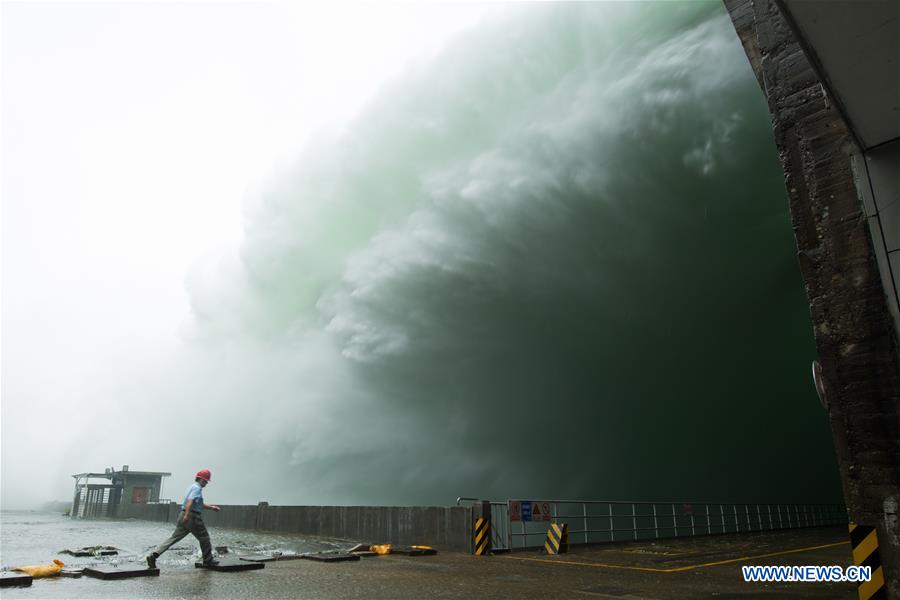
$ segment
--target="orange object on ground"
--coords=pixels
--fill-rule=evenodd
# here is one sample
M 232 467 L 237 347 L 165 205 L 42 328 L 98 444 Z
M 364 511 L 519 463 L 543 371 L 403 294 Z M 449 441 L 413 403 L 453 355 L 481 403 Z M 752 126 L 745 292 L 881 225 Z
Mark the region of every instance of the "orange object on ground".
M 53 563 L 44 565 L 33 565 L 15 568 L 13 570 L 25 573 L 35 578 L 54 576 L 58 575 L 65 565 L 62 561 L 54 558 Z
M 374 553 L 381 555 L 391 554 L 391 544 L 382 544 L 380 545 L 373 545 L 370 547 L 372 552 L 376 552 Z

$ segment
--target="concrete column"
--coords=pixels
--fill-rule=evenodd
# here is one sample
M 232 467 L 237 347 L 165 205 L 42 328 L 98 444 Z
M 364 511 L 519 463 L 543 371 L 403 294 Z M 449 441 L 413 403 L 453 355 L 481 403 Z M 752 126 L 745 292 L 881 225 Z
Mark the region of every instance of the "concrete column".
M 723 0 L 768 101 L 775 140 L 783 166 L 802 277 L 808 296 L 825 395 L 850 521 L 876 527 L 889 598 L 900 599 L 900 537 L 896 516 L 900 490 L 900 358 L 896 333 L 859 190 L 855 187 L 851 157 L 860 152 L 848 127 L 801 44 L 775 0 Z

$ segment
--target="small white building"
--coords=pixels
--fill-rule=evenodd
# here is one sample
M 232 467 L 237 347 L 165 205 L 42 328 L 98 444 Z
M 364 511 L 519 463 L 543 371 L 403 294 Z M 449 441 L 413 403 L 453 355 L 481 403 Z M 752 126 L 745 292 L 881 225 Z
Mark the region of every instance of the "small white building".
M 160 502 L 163 478 L 172 475 L 167 472 L 131 471 L 125 464 L 120 471 L 110 467 L 102 473 L 82 473 L 71 475 L 76 480 L 71 514 L 72 518 L 89 518 L 114 517 L 118 515 L 120 506 L 128 504 L 143 504 Z

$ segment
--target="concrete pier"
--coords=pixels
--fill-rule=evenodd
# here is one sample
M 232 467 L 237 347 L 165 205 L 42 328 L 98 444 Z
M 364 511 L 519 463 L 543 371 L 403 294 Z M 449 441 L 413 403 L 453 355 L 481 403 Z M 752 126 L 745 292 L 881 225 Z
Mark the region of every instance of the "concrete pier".
M 897 168 L 900 145 L 898 50 L 897 21 L 900 14 L 897 1 L 845 2 L 810 2 L 802 0 L 723 0 L 768 103 L 774 138 L 783 167 L 801 273 L 807 292 L 818 357 L 817 379 L 820 397 L 829 416 L 850 522 L 876 529 L 888 598 L 900 600 L 900 402 L 900 231 L 896 200 L 900 179 Z

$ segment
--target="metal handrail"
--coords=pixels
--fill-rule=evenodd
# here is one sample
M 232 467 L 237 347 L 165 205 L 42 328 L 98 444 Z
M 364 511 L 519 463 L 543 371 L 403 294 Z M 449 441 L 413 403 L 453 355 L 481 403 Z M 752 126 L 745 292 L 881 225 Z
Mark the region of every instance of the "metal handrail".
M 479 498 L 465 497 L 458 497 L 456 503 L 457 506 L 460 506 L 461 502 L 464 501 L 478 502 L 480 500 Z
M 552 507 L 550 520 L 570 519 L 581 520 L 582 529 L 569 529 L 570 543 L 596 543 L 655 538 L 738 533 L 839 524 L 847 523 L 846 508 L 841 504 L 729 503 L 653 501 L 553 500 L 545 500 Z M 521 538 L 521 549 L 529 547 L 529 537 L 538 537 L 542 540 L 546 533 L 545 527 L 535 527 L 539 522 L 533 522 L 530 532 L 525 521 L 521 521 L 521 531 L 513 532 L 508 500 L 504 502 L 492 501 L 494 548 L 509 550 L 513 548 L 515 538 Z M 588 506 L 606 506 L 604 514 L 589 514 Z M 591 528 L 592 522 L 603 519 L 609 525 L 604 528 Z M 560 505 L 581 505 L 578 515 Z M 617 513 L 614 508 L 629 506 L 631 511 Z M 582 538 L 579 542 L 574 539 L 576 535 Z

